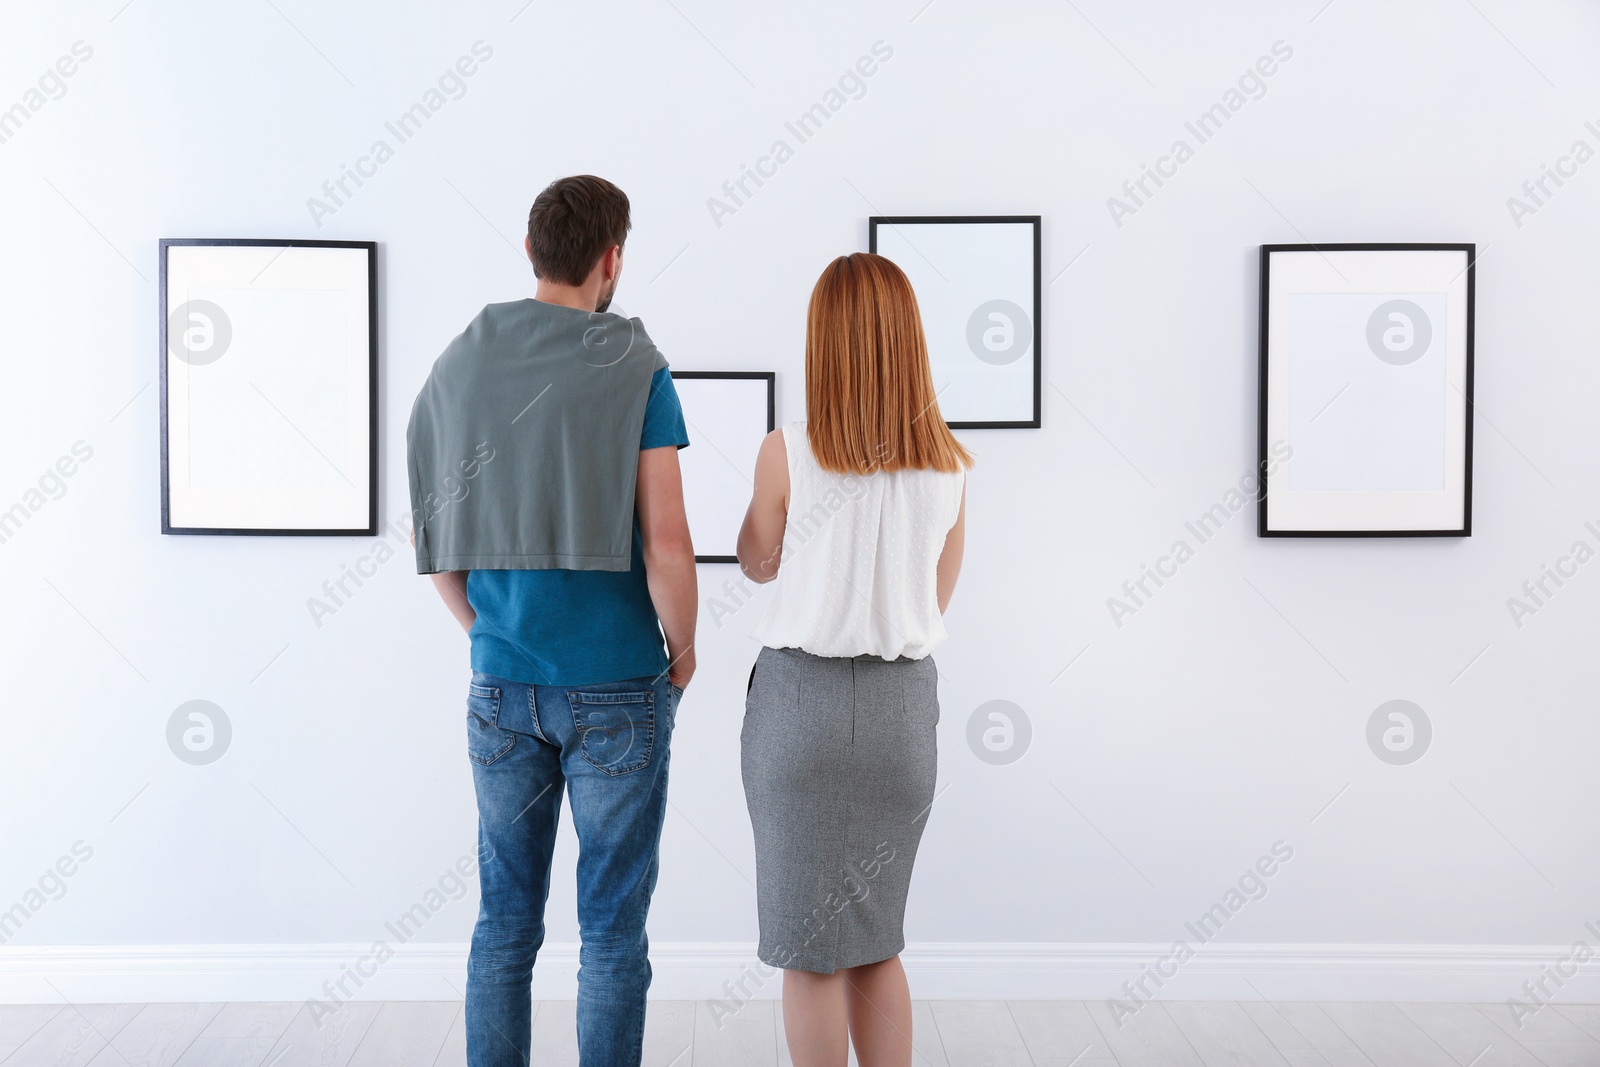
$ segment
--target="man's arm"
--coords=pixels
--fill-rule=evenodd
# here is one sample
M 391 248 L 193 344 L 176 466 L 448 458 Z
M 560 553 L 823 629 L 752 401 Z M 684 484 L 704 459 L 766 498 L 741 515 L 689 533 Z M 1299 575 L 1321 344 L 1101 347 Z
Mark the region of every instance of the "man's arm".
M 465 631 L 469 632 L 475 621 L 475 611 L 471 606 L 467 596 L 468 571 L 435 572 L 429 575 L 436 589 L 447 607 Z M 415 548 L 416 536 L 414 528 L 409 539 L 411 546 Z
M 698 612 L 697 579 L 693 550 L 683 500 L 681 474 L 675 444 L 640 451 L 636 491 L 636 505 L 641 531 L 648 589 L 666 639 L 670 682 L 685 689 L 695 670 L 694 638 Z
M 448 609 L 465 631 L 470 631 L 475 621 L 475 612 L 468 600 L 467 589 L 468 571 L 452 571 L 430 574 L 436 588 Z

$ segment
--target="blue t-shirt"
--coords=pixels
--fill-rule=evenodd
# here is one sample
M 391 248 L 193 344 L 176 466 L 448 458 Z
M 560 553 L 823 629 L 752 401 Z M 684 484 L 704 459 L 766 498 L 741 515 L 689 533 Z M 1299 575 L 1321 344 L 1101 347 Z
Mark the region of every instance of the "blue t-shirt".
M 523 570 L 472 570 L 466 591 L 477 618 L 470 632 L 472 669 L 525 684 L 584 685 L 658 675 L 668 667 L 663 634 L 648 590 L 638 518 L 634 518 L 631 563 L 629 571 Z M 640 449 L 689 445 L 682 409 L 668 369 L 655 372 L 643 424 Z

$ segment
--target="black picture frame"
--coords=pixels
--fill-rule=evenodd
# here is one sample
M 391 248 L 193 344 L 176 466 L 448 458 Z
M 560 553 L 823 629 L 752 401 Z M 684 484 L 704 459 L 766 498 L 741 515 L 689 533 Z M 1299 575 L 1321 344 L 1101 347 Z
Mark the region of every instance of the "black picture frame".
M 158 333 L 159 431 L 162 535 L 281 536 L 374 536 L 378 531 L 379 435 L 379 340 L 377 243 L 372 241 L 350 241 L 260 238 L 159 238 Z M 367 254 L 368 372 L 367 416 L 368 420 L 368 523 L 362 528 L 216 528 L 172 525 L 170 500 L 168 364 L 168 252 L 172 247 L 239 247 L 340 248 L 364 250 Z
M 1471 242 L 1354 242 L 1322 244 L 1262 244 L 1259 253 L 1258 423 L 1257 428 L 1259 491 L 1257 498 L 1257 536 L 1263 538 L 1366 538 L 1471 537 L 1475 357 L 1475 294 L 1476 244 Z M 1465 253 L 1465 336 L 1463 459 L 1464 480 L 1461 521 L 1457 527 L 1430 529 L 1335 530 L 1269 529 L 1269 484 L 1264 474 L 1272 458 L 1269 454 L 1269 377 L 1271 369 L 1270 332 L 1271 256 L 1283 252 L 1386 252 L 1390 251 L 1456 251 Z
M 669 372 L 674 380 L 763 380 L 766 384 L 766 432 L 771 433 L 776 427 L 776 412 L 775 393 L 776 371 L 709 371 L 673 370 Z M 695 563 L 738 563 L 737 555 L 708 555 L 696 554 Z
M 880 226 L 943 224 L 960 225 L 987 224 L 1026 224 L 1032 226 L 1032 330 L 1032 417 L 1025 420 L 947 420 L 947 425 L 954 429 L 1039 429 L 1042 425 L 1042 215 L 960 215 L 944 216 L 912 215 L 878 216 L 869 216 L 868 251 L 876 254 L 878 250 L 878 233 Z

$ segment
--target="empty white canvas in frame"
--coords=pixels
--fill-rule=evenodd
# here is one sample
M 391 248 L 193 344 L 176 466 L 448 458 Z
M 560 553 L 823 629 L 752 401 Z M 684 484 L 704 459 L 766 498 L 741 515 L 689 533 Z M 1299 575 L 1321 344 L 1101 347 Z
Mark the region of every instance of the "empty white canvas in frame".
M 679 451 L 684 500 L 698 563 L 736 563 L 737 538 L 753 488 L 756 459 L 763 437 L 775 427 L 775 373 L 767 372 L 672 371 L 672 376 L 683 410 L 690 446 Z
M 1040 251 L 1041 221 L 1040 216 L 895 216 L 869 218 L 869 250 L 889 258 L 906 273 L 916 294 L 924 326 L 939 409 L 947 422 L 954 428 L 1036 428 L 1040 426 L 1041 323 Z
M 376 387 L 375 247 L 372 243 L 205 239 L 161 241 L 161 373 L 162 523 L 163 533 L 354 535 L 376 532 Z
M 1263 246 L 1260 444 L 1266 488 L 1260 507 L 1259 532 L 1264 536 L 1465 536 L 1470 533 L 1473 245 L 1373 245 Z

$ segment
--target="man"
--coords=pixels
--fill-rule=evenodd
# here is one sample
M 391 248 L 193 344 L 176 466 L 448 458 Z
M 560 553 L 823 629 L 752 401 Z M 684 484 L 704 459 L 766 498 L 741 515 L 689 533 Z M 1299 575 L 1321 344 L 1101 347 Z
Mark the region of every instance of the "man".
M 448 608 L 470 634 L 473 675 L 467 702 L 468 743 L 479 813 L 481 907 L 471 946 L 466 997 L 467 1056 L 474 1067 L 525 1065 L 530 1051 L 530 974 L 544 935 L 543 918 L 564 784 L 580 846 L 577 875 L 581 947 L 577 1022 L 581 1061 L 589 1067 L 639 1064 L 649 977 L 645 920 L 656 878 L 671 734 L 678 702 L 695 669 L 696 578 L 676 450 L 689 442 L 667 365 L 638 321 L 607 312 L 620 276 L 629 218 L 628 198 L 608 180 L 577 175 L 552 182 L 531 206 L 526 246 L 538 283 L 533 299 L 488 306 L 440 356 L 414 406 L 407 436 L 418 572 L 431 574 Z

